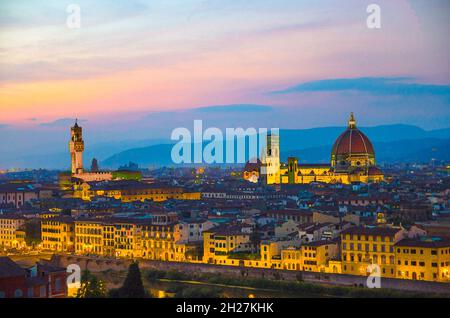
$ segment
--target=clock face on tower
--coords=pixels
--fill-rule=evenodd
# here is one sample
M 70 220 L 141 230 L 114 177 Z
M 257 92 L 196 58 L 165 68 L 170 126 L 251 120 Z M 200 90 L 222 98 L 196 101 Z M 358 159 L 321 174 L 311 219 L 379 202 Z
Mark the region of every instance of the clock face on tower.
M 84 151 L 84 144 L 80 143 L 76 143 L 75 146 L 75 151 L 79 152 Z

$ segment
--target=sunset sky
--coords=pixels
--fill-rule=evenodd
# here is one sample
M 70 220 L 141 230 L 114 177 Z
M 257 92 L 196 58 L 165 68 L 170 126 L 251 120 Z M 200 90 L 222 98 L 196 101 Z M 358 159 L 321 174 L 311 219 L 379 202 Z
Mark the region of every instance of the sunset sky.
M 66 147 L 68 126 L 78 117 L 95 142 L 134 139 L 169 138 L 172 129 L 181 125 L 192 125 L 192 119 L 203 119 L 211 125 L 233 127 L 241 125 L 261 127 L 301 128 L 344 125 L 350 111 L 355 111 L 359 123 L 366 126 L 399 123 L 416 125 L 426 129 L 446 128 L 450 126 L 450 2 L 445 0 L 326 1 L 276 0 L 125 0 L 43 0 L 39 1 L 16 0 L 0 2 L 0 134 L 0 146 L 17 155 L 24 155 L 26 148 L 34 153 L 50 149 L 50 144 Z M 368 29 L 366 25 L 366 6 L 374 1 L 381 6 L 382 29 Z M 75 2 L 81 7 L 81 29 L 71 29 L 66 26 L 66 6 Z M 218 105 L 243 105 L 227 107 L 209 107 Z

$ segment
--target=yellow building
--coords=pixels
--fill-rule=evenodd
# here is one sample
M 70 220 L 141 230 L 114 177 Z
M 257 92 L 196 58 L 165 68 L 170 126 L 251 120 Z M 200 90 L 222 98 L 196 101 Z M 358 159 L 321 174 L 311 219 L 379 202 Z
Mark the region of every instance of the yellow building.
M 251 253 L 253 250 L 253 246 L 250 237 L 250 233 L 243 232 L 241 226 L 221 226 L 203 232 L 204 243 L 204 249 L 203 262 L 206 263 L 228 265 L 243 265 L 245 262 L 229 258 L 232 254 L 241 253 Z
M 298 247 L 289 247 L 281 251 L 281 267 L 282 269 L 293 270 L 301 270 L 302 266 L 302 250 L 300 246 Z
M 336 140 L 332 148 L 331 153 L 330 164 L 301 164 L 296 157 L 289 157 L 287 163 L 280 163 L 280 145 L 279 136 L 268 135 L 267 140 L 267 150 L 264 150 L 262 156 L 262 162 L 258 162 L 252 165 L 247 164 L 244 170 L 243 175 L 244 179 L 253 182 L 257 182 L 259 178 L 263 178 L 265 183 L 270 184 L 305 184 L 313 182 L 334 183 L 341 183 L 348 184 L 354 182 L 380 182 L 384 180 L 383 172 L 376 165 L 374 148 L 368 137 L 356 127 L 356 121 L 352 113 L 348 122 L 348 127 Z
M 116 253 L 115 248 L 116 248 L 115 235 L 116 229 L 114 224 L 108 223 L 103 223 L 102 231 L 103 239 L 103 244 L 102 242 L 103 248 L 103 256 L 110 257 L 115 257 Z
M 269 268 L 282 268 L 281 255 L 282 249 L 292 244 L 290 241 L 273 239 L 271 240 L 261 242 L 260 247 L 260 253 L 261 257 L 262 267 Z
M 99 220 L 95 219 L 87 220 L 77 220 L 75 223 L 75 251 L 77 255 L 90 254 L 109 257 L 130 258 L 140 258 L 153 260 L 174 261 L 184 262 L 189 260 L 194 261 L 198 261 L 202 246 L 194 242 L 182 241 L 179 224 L 172 221 L 172 217 L 169 214 L 165 224 L 157 223 L 152 223 L 148 220 L 131 220 L 117 219 Z
M 282 269 L 318 272 L 332 272 L 339 273 L 339 268 L 334 265 L 330 271 L 329 268 L 330 266 L 329 261 L 338 259 L 339 249 L 337 242 L 333 241 L 316 241 L 314 242 L 307 243 L 297 247 L 291 247 L 282 250 L 281 257 L 282 265 Z
M 54 217 L 52 218 L 46 218 L 41 221 L 41 237 L 42 241 L 41 245 L 43 249 L 61 252 L 75 252 L 75 224 L 72 218 L 68 217 Z
M 91 254 L 102 256 L 104 255 L 104 241 L 103 234 L 104 224 L 99 220 L 76 220 L 75 223 L 75 253 L 80 255 Z
M 341 234 L 341 248 L 342 270 L 342 274 L 361 275 L 369 275 L 368 266 L 372 264 L 379 265 L 382 277 L 396 278 L 395 248 L 395 244 L 403 238 L 405 234 L 404 230 L 400 228 L 388 227 L 369 227 L 359 226 L 344 230 Z
M 137 258 L 142 256 L 142 251 L 141 247 L 142 241 L 141 237 L 142 227 L 141 222 L 137 221 L 123 221 L 114 223 L 115 229 L 114 235 L 115 243 L 115 253 L 116 257 L 133 258 Z
M 21 238 L 21 231 L 25 223 L 25 218 L 20 216 L 14 215 L 0 215 L 0 248 L 21 248 L 25 247 L 24 242 Z
M 186 192 L 182 187 L 173 187 L 157 184 L 151 184 L 135 181 L 126 180 L 128 181 L 111 181 L 106 184 L 101 184 L 97 185 L 86 182 L 74 186 L 74 197 L 80 198 L 84 200 L 90 200 L 94 197 L 99 196 L 111 197 L 125 202 L 152 200 L 156 202 L 166 201 L 170 199 L 185 200 L 201 200 L 201 192 Z
M 395 244 L 397 274 L 397 278 L 406 279 L 445 282 L 450 282 L 450 241 L 444 239 L 423 237 L 419 239 L 404 239 Z
M 177 244 L 180 239 L 180 233 L 179 228 L 176 223 L 169 223 L 165 224 L 154 224 L 144 225 L 141 232 L 142 238 L 142 257 L 146 259 L 172 261 L 185 261 L 186 246 L 183 244 Z

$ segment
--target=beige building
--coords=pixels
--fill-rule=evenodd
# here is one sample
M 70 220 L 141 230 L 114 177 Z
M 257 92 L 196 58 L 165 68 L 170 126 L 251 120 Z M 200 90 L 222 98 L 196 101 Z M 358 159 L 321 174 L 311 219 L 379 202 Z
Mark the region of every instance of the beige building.
M 0 248 L 21 248 L 25 247 L 23 239 L 21 239 L 23 232 L 22 230 L 24 226 L 25 222 L 25 218 L 21 216 L 13 215 L 0 215 Z
M 250 253 L 255 250 L 251 241 L 250 233 L 243 231 L 242 227 L 238 226 L 221 226 L 203 232 L 204 244 L 204 251 L 203 262 L 215 264 L 227 264 L 230 256 L 235 255 L 238 253 Z M 240 262 L 236 261 L 236 265 Z
M 283 269 L 292 270 L 318 272 L 331 272 L 338 273 L 340 269 L 336 266 L 331 264 L 331 271 L 330 268 L 330 261 L 337 260 L 339 253 L 338 243 L 335 241 L 314 241 L 316 242 L 306 243 L 296 247 L 291 247 L 282 250 L 281 256 L 282 266 Z
M 38 199 L 43 198 L 48 198 L 52 196 L 52 191 L 46 189 L 38 188 L 31 184 L 25 183 L 23 184 L 10 183 L 6 184 L 0 184 L 0 205 L 11 205 L 16 208 L 20 208 L 27 202 Z
M 75 224 L 73 219 L 69 217 L 56 217 L 54 218 L 46 218 L 41 221 L 41 238 L 42 242 L 41 244 L 42 248 L 46 250 L 66 252 L 75 252 Z

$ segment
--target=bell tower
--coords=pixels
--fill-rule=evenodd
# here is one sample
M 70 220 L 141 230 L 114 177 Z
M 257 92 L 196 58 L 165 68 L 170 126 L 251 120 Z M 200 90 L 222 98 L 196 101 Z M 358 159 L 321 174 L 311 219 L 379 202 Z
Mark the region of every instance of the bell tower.
M 82 128 L 78 124 L 76 119 L 75 124 L 71 129 L 71 139 L 69 143 L 69 148 L 71 155 L 71 170 L 72 174 L 78 174 L 83 173 L 83 159 L 82 159 L 84 148 L 84 141 L 82 135 Z
M 278 131 L 274 132 L 270 131 L 266 138 L 266 144 L 263 149 L 262 160 L 263 163 L 262 168 L 263 174 L 265 175 L 267 184 L 280 184 L 280 141 Z

